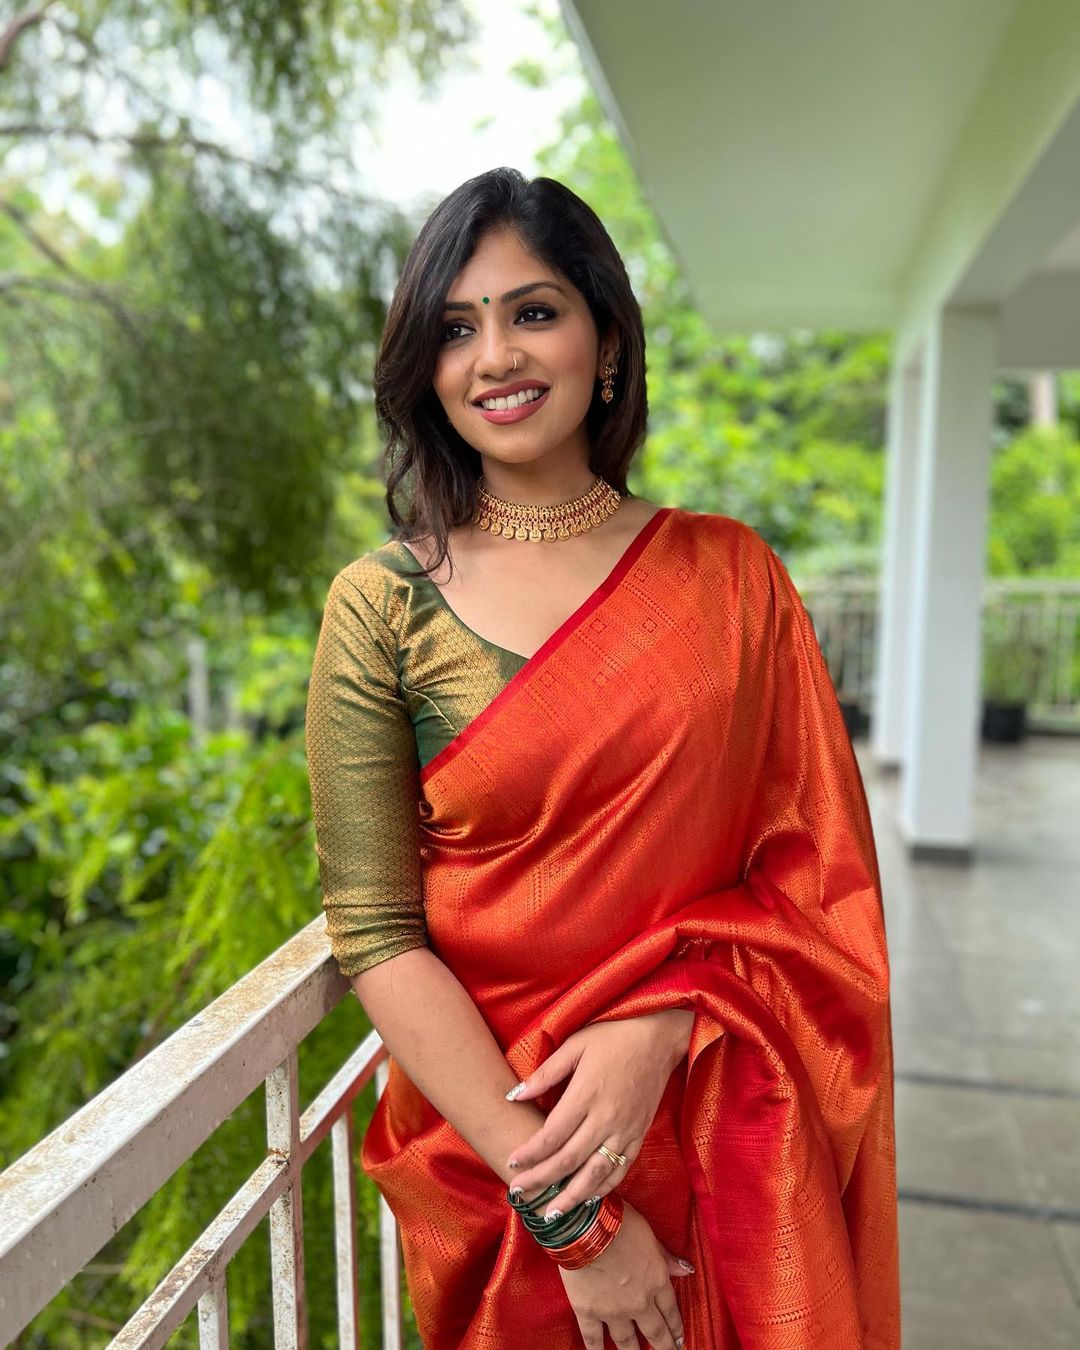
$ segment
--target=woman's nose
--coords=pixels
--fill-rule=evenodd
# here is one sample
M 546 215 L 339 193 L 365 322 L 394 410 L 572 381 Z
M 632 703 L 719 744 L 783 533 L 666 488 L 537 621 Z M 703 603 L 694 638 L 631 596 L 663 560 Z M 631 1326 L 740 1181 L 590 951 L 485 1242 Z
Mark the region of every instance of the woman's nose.
M 514 348 L 511 334 L 502 326 L 494 323 L 488 325 L 481 332 L 479 340 L 478 368 L 481 373 L 492 373 L 501 374 L 513 368 L 514 360 Z

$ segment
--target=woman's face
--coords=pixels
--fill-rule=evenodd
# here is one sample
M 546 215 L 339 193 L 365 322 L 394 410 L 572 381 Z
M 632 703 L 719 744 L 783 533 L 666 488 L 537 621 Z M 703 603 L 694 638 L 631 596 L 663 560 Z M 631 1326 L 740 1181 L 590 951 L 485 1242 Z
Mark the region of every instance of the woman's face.
M 483 456 L 508 464 L 532 462 L 554 454 L 559 462 L 588 464 L 589 444 L 584 421 L 604 365 L 616 352 L 614 340 L 601 344 L 585 297 L 567 280 L 530 255 L 514 232 L 501 228 L 483 235 L 472 257 L 450 286 L 441 323 L 442 342 L 432 384 L 453 428 Z M 548 391 L 526 408 L 527 415 L 514 421 L 509 411 L 500 411 L 489 420 L 477 401 L 495 390 L 524 383 Z M 527 287 L 527 294 L 504 296 Z

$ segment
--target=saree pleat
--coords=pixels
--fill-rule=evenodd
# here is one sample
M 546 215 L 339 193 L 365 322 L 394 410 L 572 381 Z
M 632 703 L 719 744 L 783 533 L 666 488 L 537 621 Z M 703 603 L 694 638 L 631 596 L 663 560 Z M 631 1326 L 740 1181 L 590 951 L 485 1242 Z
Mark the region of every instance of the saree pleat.
M 637 1158 L 627 1169 L 619 1193 L 646 1217 L 664 1246 L 696 1264 L 696 1275 L 673 1281 L 692 1350 L 897 1349 L 900 1336 L 888 960 L 877 862 L 861 778 L 809 618 L 782 563 L 752 529 L 728 518 L 668 509 L 649 523 L 606 582 L 419 775 L 423 898 L 429 943 L 470 994 L 521 1078 L 584 1024 L 682 1006 L 695 1012 L 689 1055 L 672 1077 Z M 506 1205 L 503 1184 L 394 1064 L 364 1141 L 361 1159 L 399 1220 L 411 1297 L 424 1346 L 432 1350 L 502 1346 L 568 1350 L 581 1339 L 558 1272 Z M 539 1102 L 550 1111 L 565 1084 Z

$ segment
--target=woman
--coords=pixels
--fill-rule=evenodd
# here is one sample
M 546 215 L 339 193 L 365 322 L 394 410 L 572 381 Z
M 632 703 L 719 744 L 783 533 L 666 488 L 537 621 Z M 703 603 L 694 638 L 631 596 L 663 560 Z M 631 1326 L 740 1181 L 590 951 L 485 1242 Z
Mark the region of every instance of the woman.
M 307 738 L 317 845 L 330 947 L 391 1053 L 390 1078 L 363 1143 L 362 1160 L 399 1220 L 410 1294 L 425 1347 L 591 1347 L 896 1347 L 900 1345 L 887 954 L 875 853 L 861 780 L 811 625 L 782 563 L 749 525 L 631 497 L 625 476 L 647 422 L 641 316 L 616 249 L 593 211 L 560 183 L 501 168 L 468 181 L 438 205 L 413 244 L 390 308 L 376 368 L 377 411 L 389 432 L 388 504 L 396 537 L 341 569 L 330 588 L 309 691 Z

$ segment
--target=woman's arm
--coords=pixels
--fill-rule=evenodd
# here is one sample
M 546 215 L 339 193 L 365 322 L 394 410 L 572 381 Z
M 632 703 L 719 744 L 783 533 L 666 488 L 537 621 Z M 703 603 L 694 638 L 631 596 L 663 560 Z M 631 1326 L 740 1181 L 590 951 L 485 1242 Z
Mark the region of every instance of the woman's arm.
M 533 1104 L 507 1102 L 505 1094 L 517 1080 L 480 1013 L 459 981 L 429 948 L 415 948 L 381 962 L 351 979 L 353 988 L 388 1049 L 415 1086 L 505 1183 L 516 1175 L 506 1164 L 506 1156 L 534 1133 L 545 1117 Z M 637 1343 L 636 1327 L 658 1350 L 682 1350 L 684 1328 L 670 1280 L 693 1273 L 691 1264 L 674 1256 L 660 1244 L 646 1220 L 626 1204 L 623 1225 L 601 1257 L 578 1271 L 559 1271 L 587 1347 L 600 1347 L 606 1324 L 619 1345 Z M 524 1187 L 527 1197 L 540 1188 Z
M 306 742 L 323 903 L 332 952 L 391 1054 L 420 1091 L 501 1178 L 510 1179 L 505 1157 L 544 1121 L 539 1108 L 516 1108 L 504 1095 L 517 1080 L 467 991 L 427 944 L 423 912 L 417 744 L 399 686 L 397 637 L 387 620 L 385 581 L 378 566 L 362 559 L 340 572 L 330 587 L 313 664 L 307 705 Z
M 506 1101 L 505 1094 L 518 1080 L 468 993 L 442 961 L 427 947 L 417 947 L 386 960 L 351 978 L 351 983 L 368 1016 L 389 1050 L 418 1090 L 507 1184 L 516 1176 L 505 1164 L 512 1151 L 531 1137 L 546 1118 L 538 1107 Z
M 588 1024 L 570 1036 L 526 1079 L 515 1100 L 523 1103 L 542 1095 L 570 1074 L 572 1079 L 548 1116 L 524 1145 L 515 1149 L 517 1183 L 529 1194 L 570 1173 L 574 1178 L 544 1212 L 574 1206 L 594 1194 L 603 1195 L 614 1189 L 637 1158 L 671 1074 L 688 1053 L 695 1017 L 693 1009 L 673 1008 L 650 1014 Z M 614 1165 L 597 1150 L 601 1142 L 627 1158 L 626 1167 Z

